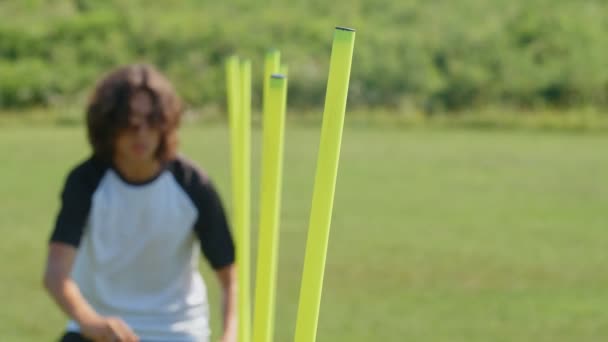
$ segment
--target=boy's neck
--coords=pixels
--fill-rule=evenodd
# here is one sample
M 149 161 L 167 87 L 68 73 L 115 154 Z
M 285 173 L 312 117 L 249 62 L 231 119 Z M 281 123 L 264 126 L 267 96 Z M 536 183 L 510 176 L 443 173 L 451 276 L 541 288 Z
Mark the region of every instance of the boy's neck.
M 135 162 L 130 160 L 125 160 L 117 156 L 114 160 L 114 166 L 123 178 L 124 177 L 127 181 L 134 182 L 144 182 L 149 180 L 157 176 L 161 169 L 161 164 L 158 160 L 154 159 L 146 161 L 139 161 Z

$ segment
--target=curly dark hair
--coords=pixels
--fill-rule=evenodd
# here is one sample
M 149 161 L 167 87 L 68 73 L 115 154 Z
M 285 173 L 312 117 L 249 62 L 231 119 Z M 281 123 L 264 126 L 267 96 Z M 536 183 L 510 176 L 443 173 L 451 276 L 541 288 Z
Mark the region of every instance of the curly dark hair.
M 149 94 L 152 104 L 150 116 L 150 123 L 161 130 L 161 140 L 155 156 L 162 162 L 169 160 L 175 157 L 177 146 L 177 130 L 183 110 L 183 104 L 168 79 L 151 65 L 143 64 L 134 64 L 120 67 L 111 71 L 98 82 L 88 102 L 86 119 L 88 132 L 88 138 L 93 150 L 93 155 L 97 158 L 110 163 L 114 153 L 114 146 L 117 135 L 128 126 L 131 109 L 130 100 L 137 93 L 143 91 Z

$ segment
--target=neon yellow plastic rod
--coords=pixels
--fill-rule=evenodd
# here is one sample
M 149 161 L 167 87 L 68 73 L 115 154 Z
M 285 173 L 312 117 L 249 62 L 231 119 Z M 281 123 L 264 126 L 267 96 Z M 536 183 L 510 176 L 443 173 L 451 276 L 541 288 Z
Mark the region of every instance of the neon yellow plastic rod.
M 273 340 L 275 302 L 276 294 L 276 280 L 278 253 L 280 211 L 283 161 L 284 124 L 285 120 L 287 85 L 287 78 L 279 74 L 273 74 L 270 78 L 268 84 L 267 109 L 264 114 L 263 123 L 263 142 L 261 191 L 259 236 L 256 275 L 253 338 L 253 342 L 269 342 Z
M 239 204 L 238 199 L 238 194 L 236 182 L 238 170 L 239 170 L 237 158 L 237 153 L 238 135 L 236 131 L 236 121 L 239 116 L 241 111 L 240 100 L 240 90 L 241 86 L 240 81 L 240 71 L 239 58 L 236 56 L 231 56 L 226 61 L 226 75 L 227 97 L 227 104 L 229 124 L 230 133 L 231 165 L 231 182 L 233 215 L 232 220 L 236 225 L 237 221 L 235 211 Z
M 280 52 L 275 49 L 271 49 L 266 53 L 264 61 L 264 67 L 263 90 L 263 103 L 262 101 L 263 116 L 265 117 L 267 113 L 268 103 L 269 83 L 271 78 L 271 75 L 279 72 L 280 58 Z
M 250 165 L 251 151 L 251 64 L 250 60 L 243 60 L 240 65 L 240 109 L 240 114 L 236 121 L 237 143 L 237 176 L 235 180 L 236 186 L 238 192 L 235 210 L 236 251 L 238 271 L 238 342 L 250 342 L 251 334 L 250 264 L 250 211 L 250 185 L 251 169 Z
M 334 33 L 321 135 L 320 145 L 313 196 L 309 229 L 304 264 L 296 326 L 295 342 L 315 342 L 316 336 L 324 273 L 334 196 L 347 96 L 355 37 L 354 29 L 336 28 Z

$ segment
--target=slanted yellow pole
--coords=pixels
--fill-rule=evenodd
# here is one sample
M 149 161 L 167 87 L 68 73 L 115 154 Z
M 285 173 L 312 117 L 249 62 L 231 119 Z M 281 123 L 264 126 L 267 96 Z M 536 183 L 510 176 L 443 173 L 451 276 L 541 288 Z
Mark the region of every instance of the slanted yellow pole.
M 317 166 L 304 264 L 296 326 L 295 342 L 314 342 L 316 337 L 329 235 L 340 148 L 354 45 L 355 34 L 354 30 L 345 28 L 336 28 L 333 41 L 325 103 L 319 153 Z

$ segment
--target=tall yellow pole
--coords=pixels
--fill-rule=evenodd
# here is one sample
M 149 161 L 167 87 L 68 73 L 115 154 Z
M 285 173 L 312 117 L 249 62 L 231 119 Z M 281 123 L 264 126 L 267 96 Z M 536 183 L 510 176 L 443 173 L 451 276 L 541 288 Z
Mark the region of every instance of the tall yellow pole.
M 251 139 L 251 60 L 243 60 L 240 65 L 240 114 L 235 123 L 236 129 L 237 165 L 235 182 L 237 193 L 235 207 L 236 252 L 238 272 L 238 342 L 249 342 L 251 335 L 250 266 L 250 216 L 251 212 L 250 193 L 250 185 L 251 169 L 250 165 L 251 151 L 250 143 Z
M 355 36 L 354 30 L 345 28 L 336 28 L 334 34 L 327 87 L 319 153 L 315 181 L 307 242 L 297 318 L 295 338 L 295 342 L 315 342 L 316 336 L 326 258 L 339 156 L 350 74 Z
M 287 78 L 278 74 L 274 74 L 269 78 L 268 87 L 267 109 L 264 114 L 263 123 L 263 142 L 260 217 L 258 252 L 256 273 L 253 342 L 269 342 L 273 340 L 274 318 L 274 310 L 276 294 L 276 273 L 277 268 L 280 212 L 283 158 L 284 124 L 285 120 L 287 85 Z

